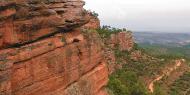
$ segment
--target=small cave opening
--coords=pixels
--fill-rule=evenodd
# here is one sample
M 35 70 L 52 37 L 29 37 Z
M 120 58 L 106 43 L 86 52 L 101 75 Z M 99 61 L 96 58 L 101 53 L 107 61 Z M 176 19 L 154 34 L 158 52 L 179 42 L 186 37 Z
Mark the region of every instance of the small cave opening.
M 57 14 L 61 15 L 65 13 L 65 11 L 57 11 L 56 10 Z
M 76 43 L 81 41 L 79 39 L 75 39 L 74 38 L 73 43 L 77 42 Z

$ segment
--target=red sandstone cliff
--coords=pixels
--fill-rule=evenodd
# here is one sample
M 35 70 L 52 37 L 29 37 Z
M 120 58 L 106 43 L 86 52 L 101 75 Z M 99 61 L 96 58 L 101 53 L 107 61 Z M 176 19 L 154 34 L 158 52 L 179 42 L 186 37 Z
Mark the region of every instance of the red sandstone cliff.
M 90 32 L 83 29 L 96 29 L 100 27 L 100 22 L 98 18 L 93 16 L 92 13 L 88 12 L 83 8 L 84 2 L 80 0 L 4 0 L 0 2 L 0 95 L 107 95 L 105 88 L 108 80 L 108 73 L 115 71 L 109 69 L 114 69 L 115 59 L 114 53 L 112 50 L 117 44 L 120 50 L 126 50 L 130 51 L 133 47 L 134 44 L 131 33 L 127 32 L 122 32 L 111 36 L 107 42 L 103 42 L 97 33 L 92 31 Z M 111 47 L 109 52 L 105 51 L 104 43 L 108 44 Z M 109 65 L 111 61 L 113 65 Z
M 117 48 L 122 51 L 131 51 L 134 45 L 134 40 L 131 32 L 123 31 L 124 32 L 115 33 L 117 34 L 112 34 L 110 38 L 109 39 L 108 41 L 107 39 L 107 44 L 111 46 L 113 48 Z
M 105 56 L 108 66 L 109 74 L 112 74 L 115 70 L 120 69 L 121 69 L 123 64 L 117 64 L 116 62 L 116 58 L 114 50 L 117 49 L 121 51 L 124 51 L 131 52 L 134 46 L 134 40 L 131 32 L 123 31 L 124 32 L 120 32 L 115 34 L 111 34 L 110 37 L 106 38 L 104 43 L 107 45 L 107 49 L 106 47 L 105 52 L 106 58 Z
M 0 32 L 1 36 L 0 43 L 1 41 L 0 47 L 6 48 L 7 47 L 34 41 L 46 36 L 52 35 L 58 32 L 65 32 L 77 27 L 79 27 L 83 25 L 88 22 L 92 18 L 90 14 L 82 8 L 84 4 L 84 2 L 80 0 L 10 0 L 6 1 L 0 1 L 0 22 L 1 20 L 0 27 Z
M 106 92 L 104 91 L 104 87 L 107 83 L 108 79 L 108 73 L 107 66 L 103 54 L 102 43 L 100 39 L 96 33 L 90 33 L 81 31 L 81 28 L 90 28 L 94 29 L 99 27 L 99 20 L 83 9 L 84 2 L 80 0 L 10 0 L 8 1 L 4 0 L 0 2 L 0 49 L 0 95 L 106 95 Z

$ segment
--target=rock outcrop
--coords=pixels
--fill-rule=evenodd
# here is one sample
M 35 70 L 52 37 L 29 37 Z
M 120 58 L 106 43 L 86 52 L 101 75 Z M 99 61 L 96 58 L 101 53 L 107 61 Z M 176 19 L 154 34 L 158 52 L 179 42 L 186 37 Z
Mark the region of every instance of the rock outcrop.
M 83 28 L 89 28 L 95 29 L 99 27 L 99 20 L 83 9 L 84 2 L 80 0 L 4 0 L 0 2 L 0 73 L 0 95 L 105 95 L 107 94 L 104 88 L 106 86 L 108 79 L 108 74 L 107 63 L 104 57 L 103 44 L 98 34 L 94 32 L 83 31 Z
M 94 16 L 93 15 L 93 14 L 89 12 L 90 16 L 91 14 L 90 21 L 88 23 L 83 26 L 83 28 L 88 29 L 95 29 L 100 28 L 100 22 L 98 18 Z
M 116 59 L 117 59 L 115 55 L 115 50 L 124 51 L 131 52 L 134 47 L 134 41 L 133 36 L 131 32 L 123 31 L 124 32 L 115 33 L 110 35 L 110 37 L 109 37 L 105 40 L 105 44 L 107 45 L 106 51 L 105 49 L 106 53 L 105 51 L 106 58 L 108 65 L 109 74 L 112 74 L 114 72 L 116 71 L 114 70 L 121 69 L 123 64 L 117 64 Z
M 79 27 L 85 24 L 86 23 L 88 23 L 91 17 L 90 13 L 83 9 L 84 2 L 80 0 L 11 0 L 5 1 L 7 0 L 3 1 L 0 1 L 0 21 L 1 19 L 0 28 L 0 32 L 1 36 L 0 43 L 1 41 L 0 47 L 3 48 L 9 47 L 11 46 L 15 46 L 35 41 L 44 37 L 52 35 L 58 32 L 66 32 L 74 28 Z
M 117 48 L 122 51 L 127 51 L 125 50 L 130 51 L 133 49 L 134 44 L 134 40 L 131 32 L 126 32 L 128 31 L 124 32 L 126 31 L 122 32 L 121 32 L 114 34 L 113 33 L 107 43 L 113 48 Z
M 102 41 L 97 32 L 92 31 L 100 27 L 100 22 L 98 18 L 91 13 L 83 9 L 84 2 L 80 0 L 1 0 L 0 3 L 0 95 L 107 95 L 105 87 L 107 85 L 108 75 L 114 72 L 116 66 L 115 62 L 116 60 L 113 49 L 117 48 L 123 51 L 131 51 L 134 44 L 131 32 L 122 32 L 112 35 L 107 42 Z M 110 48 L 104 48 L 106 43 Z

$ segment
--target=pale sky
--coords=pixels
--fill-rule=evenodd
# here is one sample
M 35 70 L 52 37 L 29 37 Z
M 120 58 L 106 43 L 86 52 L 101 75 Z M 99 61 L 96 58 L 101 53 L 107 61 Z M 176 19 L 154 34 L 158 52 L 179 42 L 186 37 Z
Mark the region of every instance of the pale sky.
M 102 25 L 108 25 L 116 27 L 123 28 L 124 27 L 133 31 L 150 31 L 171 32 L 190 32 L 190 0 L 83 0 L 86 2 L 85 9 L 89 9 L 97 12 L 101 21 Z

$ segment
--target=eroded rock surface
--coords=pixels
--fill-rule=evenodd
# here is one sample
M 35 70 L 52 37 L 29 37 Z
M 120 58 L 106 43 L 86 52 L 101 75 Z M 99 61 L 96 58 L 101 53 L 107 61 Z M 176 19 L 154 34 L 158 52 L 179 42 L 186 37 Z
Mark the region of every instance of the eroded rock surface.
M 0 83 L 1 89 L 1 94 L 6 95 L 66 95 L 97 95 L 102 91 L 103 87 L 107 84 L 108 78 L 108 73 L 106 64 L 103 56 L 102 45 L 97 35 L 93 33 L 84 36 L 80 31 L 71 31 L 73 32 L 62 34 L 58 34 L 52 37 L 30 44 L 23 46 L 19 48 L 13 48 L 4 50 L 0 52 L 1 64 L 0 62 L 1 69 L 0 73 L 1 85 Z
M 134 41 L 133 36 L 131 32 L 120 32 L 116 34 L 112 34 L 109 40 L 108 39 L 108 44 L 113 48 L 117 48 L 122 51 L 128 50 L 127 51 L 133 50 L 132 49 L 134 45 Z
M 104 57 L 103 44 L 98 34 L 94 32 L 83 32 L 83 28 L 91 29 L 95 29 L 100 26 L 98 18 L 96 18 L 90 13 L 83 9 L 84 2 L 80 0 L 4 0 L 0 2 L 0 70 L 0 95 L 107 95 L 104 87 L 106 86 L 108 79 L 108 74 L 107 63 Z
M 1 35 L 0 42 L 0 48 L 4 48 L 12 46 L 16 46 L 20 44 L 24 44 L 30 42 L 40 39 L 46 36 L 52 35 L 58 32 L 66 32 L 76 27 L 80 27 L 89 22 L 89 20 L 93 17 L 91 17 L 90 13 L 83 9 L 84 2 L 81 0 L 6 0 L 8 1 L 4 0 L 0 2 L 0 32 L 0 37 Z
M 123 64 L 117 64 L 116 60 L 115 51 L 115 50 L 124 51 L 131 52 L 134 47 L 134 42 L 135 44 L 132 33 L 131 32 L 127 32 L 125 31 L 123 32 L 122 32 L 111 34 L 109 38 L 107 38 L 105 42 L 108 47 L 104 50 L 106 51 L 105 53 L 106 57 L 105 57 L 107 61 L 108 65 L 109 74 L 111 74 L 117 70 L 117 69 L 121 69 Z

